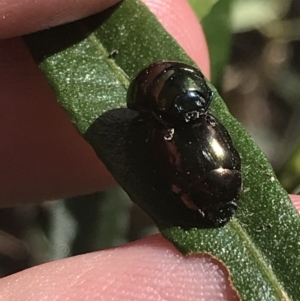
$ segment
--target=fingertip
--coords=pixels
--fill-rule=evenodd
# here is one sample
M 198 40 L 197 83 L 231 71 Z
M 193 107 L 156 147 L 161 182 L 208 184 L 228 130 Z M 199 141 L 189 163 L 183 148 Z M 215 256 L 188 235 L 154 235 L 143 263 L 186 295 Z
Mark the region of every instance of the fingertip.
M 190 6 L 186 0 L 179 0 L 175 2 L 171 0 L 143 0 L 143 1 L 154 15 L 155 14 L 166 30 L 169 33 L 176 39 L 179 44 L 199 67 L 205 76 L 209 79 L 210 73 L 209 54 L 204 33 L 198 20 Z
M 43 75 L 33 61 L 22 39 L 15 38 L 0 42 L 0 57 L 5 59 L 0 61 L 0 113 L 1 120 L 0 135 L 1 144 L 0 155 L 0 164 L 1 168 L 0 179 L 1 184 L 0 197 L 0 207 L 31 202 L 38 202 L 51 199 L 91 193 L 115 185 L 115 181 L 104 165 L 98 158 L 91 146 L 84 140 L 70 121 L 67 114 L 57 102 L 54 93 L 46 81 Z
M 137 300 L 193 300 L 237 300 L 236 295 L 229 283 L 228 272 L 209 256 L 193 256 L 185 257 L 160 235 L 156 235 L 118 248 L 96 252 L 45 264 L 19 273 L 0 280 L 0 288 L 2 296 L 8 300 L 20 300 L 24 301 L 45 300 L 99 300 L 100 296 L 104 300 Z
M 9 1 L 0 1 L 0 37 L 1 39 L 27 34 L 32 32 L 49 28 L 55 26 L 70 22 L 83 18 L 100 11 L 104 10 L 120 1 L 121 0 L 76 0 L 78 1 L 68 0 L 62 1 L 58 0 L 38 1 L 34 0 L 20 1 L 13 0 Z
M 290 198 L 291 200 L 298 212 L 300 212 L 300 195 L 290 195 Z

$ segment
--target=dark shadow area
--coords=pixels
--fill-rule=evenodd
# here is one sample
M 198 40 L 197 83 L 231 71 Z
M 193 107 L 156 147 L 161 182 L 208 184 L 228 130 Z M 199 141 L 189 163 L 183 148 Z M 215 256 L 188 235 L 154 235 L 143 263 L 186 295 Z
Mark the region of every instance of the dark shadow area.
M 28 268 L 37 264 L 37 261 L 33 254 L 31 254 L 30 249 L 25 241 L 28 233 L 28 228 L 33 227 L 32 217 L 37 217 L 39 213 L 33 205 L 27 210 L 22 210 L 22 208 L 5 208 L 0 210 L 0 278 L 4 277 Z
M 49 29 L 27 35 L 23 37 L 26 44 L 30 50 L 32 55 L 37 63 L 40 64 L 44 59 L 62 51 L 73 45 L 78 43 L 83 40 L 92 32 L 103 24 L 114 12 L 120 5 L 120 3 L 102 12 L 78 21 L 76 21 Z

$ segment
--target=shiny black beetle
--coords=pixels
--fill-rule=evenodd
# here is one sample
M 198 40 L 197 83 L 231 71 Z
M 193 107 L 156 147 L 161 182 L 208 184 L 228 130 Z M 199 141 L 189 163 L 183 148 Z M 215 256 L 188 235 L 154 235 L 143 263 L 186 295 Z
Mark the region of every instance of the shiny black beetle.
M 142 118 L 151 118 L 155 120 L 155 125 L 152 130 L 150 141 L 158 171 L 169 184 L 171 189 L 185 204 L 189 209 L 198 211 L 202 219 L 216 227 L 222 226 L 228 222 L 237 209 L 237 202 L 241 193 L 242 181 L 240 156 L 233 144 L 231 137 L 225 128 L 209 111 L 213 93 L 207 84 L 201 72 L 197 69 L 183 63 L 166 61 L 154 63 L 140 72 L 130 85 L 127 96 L 127 108 L 137 111 Z

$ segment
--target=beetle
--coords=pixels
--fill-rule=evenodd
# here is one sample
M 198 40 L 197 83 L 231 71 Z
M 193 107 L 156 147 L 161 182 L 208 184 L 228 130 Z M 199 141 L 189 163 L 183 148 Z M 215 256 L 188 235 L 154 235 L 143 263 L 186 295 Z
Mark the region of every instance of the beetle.
M 237 209 L 237 202 L 241 194 L 242 185 L 241 162 L 240 156 L 233 143 L 228 131 L 209 110 L 214 94 L 207 84 L 203 74 L 196 68 L 181 62 L 162 61 L 154 63 L 142 70 L 130 84 L 127 95 L 127 108 L 138 112 L 143 121 L 150 118 L 154 121 L 149 141 L 156 167 L 168 184 L 170 189 L 185 204 L 188 209 L 199 213 L 199 217 L 215 227 L 223 226 L 229 221 Z

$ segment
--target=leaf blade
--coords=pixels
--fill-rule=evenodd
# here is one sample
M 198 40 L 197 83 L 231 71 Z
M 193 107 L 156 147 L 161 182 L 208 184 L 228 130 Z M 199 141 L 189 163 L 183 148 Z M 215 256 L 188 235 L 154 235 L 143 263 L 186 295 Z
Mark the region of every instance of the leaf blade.
M 192 64 L 190 60 L 174 40 L 165 32 L 157 21 L 141 3 L 132 0 L 123 2 L 118 8 L 82 21 L 33 35 L 26 39 L 33 55 L 40 65 L 54 89 L 60 103 L 65 107 L 72 121 L 91 144 L 100 157 L 134 201 L 142 207 L 155 221 L 164 235 L 180 249 L 186 252 L 200 252 L 209 253 L 222 259 L 230 268 L 234 284 L 244 300 L 288 300 L 284 291 L 296 300 L 300 293 L 299 287 L 296 280 L 299 275 L 299 235 L 297 231 L 300 227 L 299 215 L 292 206 L 286 194 L 276 180 L 274 174 L 265 157 L 254 144 L 251 138 L 229 114 L 226 107 L 216 92 L 212 108 L 213 112 L 228 129 L 242 158 L 244 181 L 244 195 L 239 204 L 239 209 L 235 218 L 223 229 L 185 229 L 193 218 L 181 204 L 177 204 L 168 190 L 158 181 L 146 154 L 145 143 L 147 127 L 132 125 L 132 113 L 125 109 L 113 109 L 125 106 L 126 93 L 125 84 L 118 78 L 106 55 L 115 48 L 120 52 L 114 59 L 114 65 L 131 79 L 141 69 L 153 61 L 162 60 L 177 60 Z M 275 272 L 276 278 L 268 277 L 258 262 L 251 257 L 249 251 L 243 247 L 244 241 L 236 234 L 240 226 L 257 249 L 258 254 L 264 254 L 260 258 L 269 272 Z M 97 40 L 96 44 L 87 37 L 91 32 Z M 93 74 L 92 82 L 84 81 L 86 76 Z M 239 256 L 232 257 L 232 250 L 239 252 Z M 72 84 L 65 83 L 67 78 L 72 79 Z M 260 281 L 247 281 L 253 278 L 259 278 Z M 49 47 L 59 46 L 49 52 Z M 99 45 L 103 46 L 104 50 L 99 52 Z M 69 40 L 67 47 L 65 39 Z M 178 232 L 178 225 L 182 226 Z M 238 221 L 234 230 L 235 221 Z M 265 286 L 265 291 L 260 290 Z

